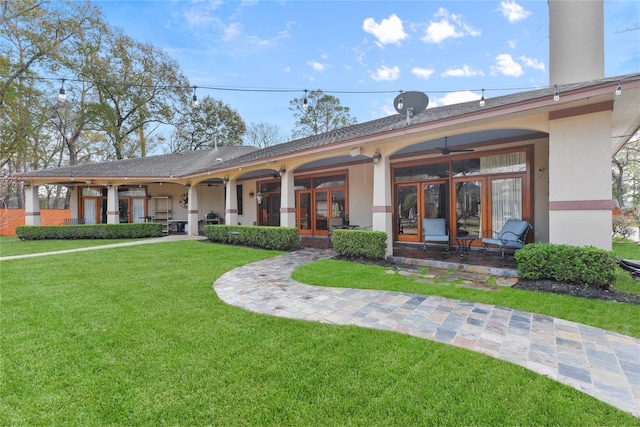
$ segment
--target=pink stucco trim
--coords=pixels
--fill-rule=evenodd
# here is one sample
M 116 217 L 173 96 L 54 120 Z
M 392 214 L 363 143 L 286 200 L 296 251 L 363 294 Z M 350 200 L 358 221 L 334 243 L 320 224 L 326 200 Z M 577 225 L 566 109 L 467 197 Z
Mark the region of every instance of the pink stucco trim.
M 107 211 L 107 215 L 119 215 L 119 211 Z
M 280 213 L 294 213 L 296 212 L 296 208 L 294 207 L 286 207 L 284 208 L 280 208 Z
M 197 214 L 200 212 L 197 210 L 188 210 L 187 213 L 190 214 Z
M 578 200 L 574 201 L 549 201 L 549 210 L 613 210 L 614 206 L 613 200 Z
M 236 214 L 238 213 L 238 210 L 236 209 L 227 209 L 226 208 L 225 213 Z
M 381 206 L 372 206 L 372 212 L 392 212 L 392 207 L 388 205 L 385 205 Z

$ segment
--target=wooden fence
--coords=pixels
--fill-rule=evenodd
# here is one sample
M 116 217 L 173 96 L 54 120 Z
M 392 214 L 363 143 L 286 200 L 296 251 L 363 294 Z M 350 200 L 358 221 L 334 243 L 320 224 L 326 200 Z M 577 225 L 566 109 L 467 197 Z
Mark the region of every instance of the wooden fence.
M 15 227 L 21 225 L 25 225 L 25 209 L 0 209 L 0 236 L 15 236 Z M 62 225 L 65 219 L 71 218 L 70 210 L 56 209 L 58 210 L 44 209 L 40 211 L 41 225 Z

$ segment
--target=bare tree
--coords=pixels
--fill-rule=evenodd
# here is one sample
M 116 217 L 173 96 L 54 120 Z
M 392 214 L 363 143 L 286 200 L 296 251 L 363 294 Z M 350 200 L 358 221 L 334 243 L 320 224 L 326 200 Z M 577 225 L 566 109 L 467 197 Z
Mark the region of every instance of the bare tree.
M 272 146 L 285 141 L 286 139 L 277 125 L 273 125 L 263 122 L 258 123 L 254 122 L 248 126 L 245 136 L 245 140 L 247 144 L 261 148 Z

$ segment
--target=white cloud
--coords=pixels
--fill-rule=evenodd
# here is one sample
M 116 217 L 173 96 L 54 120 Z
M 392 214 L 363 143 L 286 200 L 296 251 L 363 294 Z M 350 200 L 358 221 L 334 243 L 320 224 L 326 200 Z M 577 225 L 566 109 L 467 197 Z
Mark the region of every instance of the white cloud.
M 510 47 L 514 49 L 516 48 L 517 44 L 517 40 L 510 40 L 507 42 Z
M 514 1 L 507 1 L 509 0 L 500 2 L 500 10 L 510 23 L 515 23 L 528 17 L 532 12 L 525 10 L 522 6 L 518 4 Z
M 459 91 L 446 94 L 444 97 L 438 98 L 431 98 L 430 101 L 429 107 L 437 107 L 439 106 L 456 104 L 470 101 L 479 100 L 481 96 L 468 90 Z
M 525 66 L 543 71 L 546 69 L 545 64 L 540 62 L 536 59 L 532 58 L 529 58 L 525 56 L 521 56 L 518 58 Z
M 223 35 L 222 39 L 225 41 L 230 41 L 234 39 L 239 36 L 242 32 L 242 25 L 238 23 L 233 23 L 223 29 Z
M 476 70 L 465 64 L 462 68 L 452 69 L 448 69 L 441 75 L 444 77 L 465 77 L 484 76 L 484 73 L 480 70 Z
M 388 17 L 390 18 L 383 19 L 378 25 L 373 18 L 366 18 L 363 23 L 363 30 L 375 36 L 377 40 L 376 44 L 381 47 L 387 44 L 393 44 L 400 45 L 401 41 L 408 37 L 408 34 L 404 31 L 402 21 L 397 15 L 393 14 Z
M 320 62 L 311 60 L 306 63 L 311 66 L 315 72 L 316 71 L 321 72 L 325 70 L 326 66 Z
M 290 66 L 287 66 L 283 67 L 282 71 L 286 73 L 287 73 L 291 72 L 291 68 Z
M 496 65 L 492 66 L 492 69 L 494 72 L 513 77 L 518 77 L 522 75 L 523 71 L 521 65 L 517 62 L 508 54 L 501 54 L 496 57 Z
M 425 31 L 425 35 L 420 39 L 426 42 L 439 44 L 448 39 L 453 38 L 459 38 L 467 35 L 474 36 L 482 35 L 480 31 L 475 29 L 463 21 L 462 17 L 459 15 L 449 13 L 446 9 L 440 8 L 434 16 L 436 18 L 440 18 L 439 21 L 431 21 Z
M 381 80 L 390 81 L 394 81 L 398 79 L 400 74 L 400 70 L 397 65 L 392 68 L 387 67 L 383 66 L 379 68 L 374 72 L 370 73 L 371 78 L 376 81 L 383 81 Z
M 411 71 L 411 73 L 420 78 L 427 80 L 435 71 L 434 69 L 430 69 L 417 67 L 414 67 Z

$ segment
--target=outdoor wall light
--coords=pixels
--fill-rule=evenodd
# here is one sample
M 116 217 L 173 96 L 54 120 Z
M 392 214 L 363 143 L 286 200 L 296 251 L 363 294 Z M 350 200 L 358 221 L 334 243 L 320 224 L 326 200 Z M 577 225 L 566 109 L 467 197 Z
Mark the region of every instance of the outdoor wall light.
M 23 187 L 26 189 L 30 187 L 32 185 L 28 182 L 24 182 Z
M 285 174 L 286 170 L 284 165 L 281 165 L 280 169 L 278 171 L 278 175 L 281 177 Z
M 222 180 L 223 184 L 226 185 L 229 181 L 229 177 L 225 175 Z
M 378 164 L 381 158 L 382 157 L 380 152 L 379 149 L 376 149 L 376 150 L 372 157 L 373 162 L 376 166 Z
M 249 198 L 253 198 L 255 194 L 253 191 L 250 191 L 248 195 L 249 195 Z
M 260 192 L 259 191 L 256 195 L 257 202 L 260 206 L 261 205 L 263 198 L 263 194 Z
M 109 189 L 113 187 L 111 186 L 113 186 L 111 182 L 110 182 L 106 184 L 106 188 Z
M 189 182 L 188 181 L 185 185 L 185 186 L 188 190 L 191 186 L 191 183 Z

